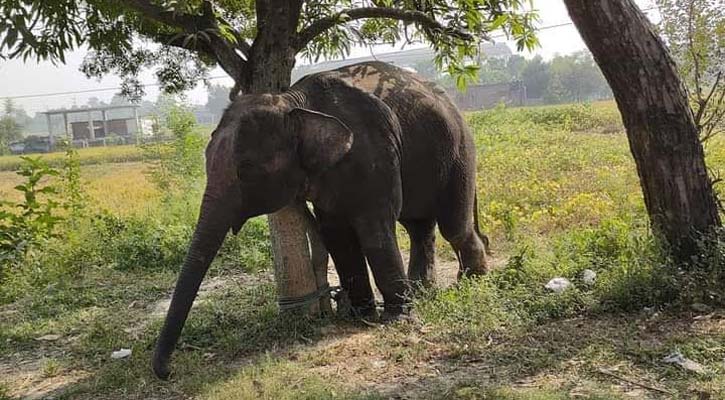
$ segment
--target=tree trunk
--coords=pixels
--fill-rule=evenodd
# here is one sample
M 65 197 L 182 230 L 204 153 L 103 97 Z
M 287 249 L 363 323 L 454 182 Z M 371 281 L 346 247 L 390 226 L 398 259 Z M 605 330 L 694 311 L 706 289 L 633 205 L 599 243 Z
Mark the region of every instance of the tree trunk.
M 327 253 L 311 220 L 305 203 L 301 201 L 268 216 L 268 222 L 271 236 L 278 296 L 282 298 L 297 298 L 311 294 L 327 284 Z M 296 28 L 296 23 L 284 23 L 294 17 L 295 7 L 288 1 L 278 1 L 265 9 L 257 10 L 260 15 L 259 32 L 251 48 L 246 70 L 247 75 L 241 78 L 240 87 L 244 93 L 281 93 L 289 88 L 296 55 L 289 45 L 290 29 Z M 313 315 L 331 310 L 329 295 L 309 307 L 309 313 Z
M 564 0 L 570 15 L 612 89 L 625 125 L 631 150 L 636 163 L 646 206 L 654 232 L 671 246 L 672 254 L 677 261 L 685 261 L 697 251 L 694 233 L 707 231 L 721 224 L 716 200 L 705 166 L 703 150 L 688 100 L 687 92 L 677 73 L 676 67 L 665 46 L 644 15 L 632 0 Z

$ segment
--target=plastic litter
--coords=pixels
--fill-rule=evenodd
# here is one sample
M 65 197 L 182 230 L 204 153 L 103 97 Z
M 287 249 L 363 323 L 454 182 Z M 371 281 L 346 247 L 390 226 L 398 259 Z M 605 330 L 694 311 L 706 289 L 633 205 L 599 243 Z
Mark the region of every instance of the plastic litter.
M 111 354 L 111 358 L 114 359 L 120 359 L 125 358 L 131 355 L 132 354 L 132 350 L 123 348 L 117 351 L 113 351 Z
M 37 341 L 54 341 L 60 338 L 61 336 L 62 335 L 53 334 L 49 334 L 47 335 L 46 335 L 36 338 Z
M 590 285 L 594 284 L 596 280 L 597 274 L 596 272 L 590 269 L 585 269 L 582 273 L 582 280 L 585 284 Z
M 679 351 L 670 354 L 662 360 L 663 362 L 677 365 L 683 369 L 701 374 L 706 372 L 705 367 L 701 364 L 695 361 L 689 359 L 685 357 Z
M 571 282 L 567 279 L 562 277 L 557 277 L 550 280 L 545 286 L 545 288 L 552 291 L 556 293 L 561 293 L 565 290 L 570 286 L 571 286 Z

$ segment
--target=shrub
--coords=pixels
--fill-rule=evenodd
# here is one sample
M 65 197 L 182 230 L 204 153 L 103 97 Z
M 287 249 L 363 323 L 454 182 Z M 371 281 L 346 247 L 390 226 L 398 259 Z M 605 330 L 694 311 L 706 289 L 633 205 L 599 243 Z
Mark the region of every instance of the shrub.
M 103 257 L 117 269 L 125 271 L 178 269 L 182 263 L 191 238 L 192 230 L 190 226 L 184 225 L 163 224 L 156 220 L 145 218 L 130 217 L 125 219 L 105 213 L 95 217 L 95 227 L 100 243 L 105 243 L 105 249 Z
M 89 200 L 85 190 L 85 184 L 81 178 L 81 171 L 80 169 L 81 163 L 78 151 L 68 144 L 65 151 L 65 157 L 61 165 L 60 174 L 61 185 L 60 186 L 60 196 L 62 197 L 64 208 L 70 212 L 71 219 L 74 223 L 79 219 Z
M 267 268 L 270 264 L 272 260 L 272 253 L 268 227 L 265 217 L 258 217 L 247 221 L 236 237 L 229 235 L 223 244 L 218 257 L 223 268 L 231 267 L 235 269 L 237 265 L 241 265 L 242 269 L 247 272 L 255 272 Z
M 699 249 L 697 256 L 693 257 L 690 263 L 680 266 L 673 271 L 676 278 L 682 301 L 688 304 L 695 303 L 703 303 L 718 306 L 725 305 L 725 256 L 725 228 L 719 228 L 711 232 L 699 235 L 697 242 Z

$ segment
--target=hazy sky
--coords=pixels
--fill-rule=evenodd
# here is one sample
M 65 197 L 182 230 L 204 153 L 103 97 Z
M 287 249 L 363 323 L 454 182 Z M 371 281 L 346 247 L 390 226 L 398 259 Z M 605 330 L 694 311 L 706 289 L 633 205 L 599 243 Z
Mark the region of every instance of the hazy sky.
M 24 63 L 20 60 L 0 61 L 0 98 L 36 94 L 40 94 L 119 87 L 120 79 L 114 76 L 108 76 L 99 81 L 94 79 L 87 79 L 78 69 L 85 54 L 85 50 L 78 50 L 66 56 L 67 64 L 55 66 L 48 62 L 38 63 L 31 61 Z M 584 44 L 573 25 L 539 31 L 541 47 L 532 53 L 526 52 L 520 54 L 528 57 L 539 54 L 548 59 L 556 54 L 566 54 L 584 49 Z M 107 102 L 117 90 L 108 90 L 101 92 L 56 96 L 15 99 L 16 103 L 30 113 L 55 108 L 86 104 L 89 97 L 96 97 Z M 543 27 L 571 22 L 564 6 L 562 0 L 539 0 L 534 3 L 539 10 L 541 19 L 539 26 Z M 188 98 L 194 103 L 206 103 L 206 90 L 203 84 L 199 84 L 196 89 L 187 93 Z M 158 95 L 157 87 L 146 87 L 146 98 L 153 101 Z M 155 83 L 155 78 L 152 72 L 148 71 L 141 76 L 144 83 Z M 400 49 L 392 46 L 382 46 L 372 50 L 377 54 Z M 367 48 L 355 48 L 352 57 L 370 54 L 371 50 Z M 642 8 L 652 7 L 652 0 L 637 0 Z M 213 83 L 222 83 L 231 86 L 231 79 L 214 79 Z M 211 77 L 225 74 L 218 69 L 211 73 Z M 510 47 L 515 51 L 515 46 L 511 43 Z

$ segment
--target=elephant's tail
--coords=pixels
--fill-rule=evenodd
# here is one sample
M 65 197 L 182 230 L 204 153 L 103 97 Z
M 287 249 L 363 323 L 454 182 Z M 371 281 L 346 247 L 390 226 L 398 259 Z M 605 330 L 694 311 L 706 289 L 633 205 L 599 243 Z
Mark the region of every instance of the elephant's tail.
M 490 256 L 492 252 L 490 248 L 490 241 L 487 235 L 483 234 L 480 229 L 479 222 L 479 213 L 478 209 L 477 192 L 474 195 L 474 229 L 479 238 L 483 242 L 486 254 Z

